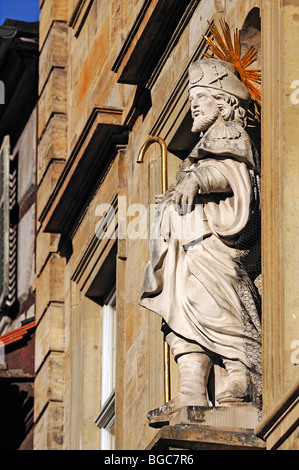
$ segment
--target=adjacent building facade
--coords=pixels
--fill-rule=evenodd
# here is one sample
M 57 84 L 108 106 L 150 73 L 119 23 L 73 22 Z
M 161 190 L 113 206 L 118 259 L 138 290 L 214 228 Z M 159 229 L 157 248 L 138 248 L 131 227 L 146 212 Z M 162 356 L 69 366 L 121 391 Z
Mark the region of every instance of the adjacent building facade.
M 0 202 L 0 357 L 0 446 L 2 450 L 33 449 L 33 415 L 34 385 L 35 289 L 34 285 L 35 267 L 36 197 L 37 127 L 38 41 L 39 27 L 38 23 L 30 23 L 7 19 L 0 28 L 0 79 L 3 86 L 2 101 L 0 105 Z
M 38 108 L 37 113 L 36 222 L 35 276 L 32 290 L 35 294 L 34 449 L 64 450 L 75 449 L 145 449 L 157 446 L 198 449 L 206 448 L 207 442 L 191 434 L 169 435 L 148 426 L 147 412 L 163 404 L 165 396 L 163 338 L 160 319 L 138 304 L 143 274 L 148 258 L 148 239 L 155 196 L 163 191 L 162 147 L 157 142 L 149 146 L 142 164 L 137 162 L 139 151 L 150 136 L 158 136 L 167 146 L 167 185 L 172 185 L 179 164 L 196 144 L 196 137 L 191 132 L 190 105 L 188 99 L 188 70 L 190 63 L 202 57 L 208 48 L 203 36 L 209 34 L 208 22 L 216 24 L 223 17 L 233 30 L 239 28 L 244 51 L 253 44 L 259 52 L 254 67 L 262 70 L 262 88 L 261 125 L 257 121 L 248 129 L 261 154 L 262 196 L 262 273 L 259 282 L 263 305 L 263 413 L 258 427 L 250 433 L 257 439 L 246 445 L 270 449 L 298 449 L 299 336 L 297 279 L 298 275 L 298 176 L 296 119 L 299 100 L 298 30 L 299 5 L 297 0 L 110 0 L 40 0 Z M 208 443 L 213 449 L 227 446 L 242 447 L 235 433 L 230 444 L 218 436 Z M 177 365 L 170 359 L 170 394 L 175 395 L 178 384 Z

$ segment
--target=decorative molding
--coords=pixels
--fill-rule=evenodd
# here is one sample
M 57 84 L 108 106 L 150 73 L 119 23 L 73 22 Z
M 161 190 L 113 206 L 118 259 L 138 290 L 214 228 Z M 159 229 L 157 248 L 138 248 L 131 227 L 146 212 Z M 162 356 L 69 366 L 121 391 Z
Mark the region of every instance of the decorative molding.
M 299 425 L 299 380 L 297 380 L 293 387 L 283 396 L 271 411 L 261 422 L 255 429 L 255 434 L 260 438 L 267 441 L 269 451 L 270 450 L 276 450 Z
M 85 292 L 93 281 L 95 276 L 100 270 L 117 239 L 118 231 L 118 226 L 117 222 L 118 218 L 118 196 L 114 195 L 110 204 L 110 212 L 102 220 L 97 228 L 97 231 L 92 238 L 83 253 L 72 275 L 71 279 L 78 284 L 79 288 Z M 104 230 L 107 235 L 106 239 L 99 237 L 98 234 L 103 232 Z M 99 292 L 99 297 L 102 295 Z
M 168 43 L 151 76 L 145 88 L 151 89 L 154 85 L 157 79 L 160 74 L 162 69 L 169 58 L 172 52 L 192 17 L 201 0 L 191 0 L 188 5 L 180 19 L 176 28 Z
M 145 0 L 145 1 L 126 39 L 114 63 L 112 67 L 112 71 L 119 72 L 120 68 L 124 67 L 122 64 L 124 63 L 126 56 L 131 46 L 132 48 L 133 39 L 137 34 L 138 29 L 141 27 L 142 22 L 152 0 Z
M 74 29 L 75 37 L 78 37 L 86 19 L 88 15 L 90 9 L 94 1 L 95 0 L 78 0 L 68 23 L 68 26 L 73 29 Z
M 118 82 L 136 85 L 144 84 L 148 79 L 157 62 L 161 56 L 181 19 L 190 8 L 190 4 L 198 3 L 199 0 L 168 0 L 146 0 L 123 45 L 111 69 L 118 75 Z
M 44 226 L 45 232 L 69 234 L 74 224 L 74 220 L 79 217 L 81 210 L 86 205 L 88 198 L 99 184 L 101 178 L 117 151 L 117 145 L 126 143 L 128 136 L 126 128 L 123 124 L 123 110 L 118 108 L 97 106 L 93 110 L 82 132 L 58 181 L 53 193 L 43 211 L 39 220 Z

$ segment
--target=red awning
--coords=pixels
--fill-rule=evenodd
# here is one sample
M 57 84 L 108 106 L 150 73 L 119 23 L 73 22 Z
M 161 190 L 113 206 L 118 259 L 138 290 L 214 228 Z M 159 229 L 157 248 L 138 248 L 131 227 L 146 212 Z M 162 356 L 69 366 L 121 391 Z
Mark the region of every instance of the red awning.
M 35 321 L 33 321 L 25 325 L 1 336 L 0 337 L 0 346 L 2 346 L 2 344 L 7 345 L 13 343 L 22 339 L 29 331 L 35 327 Z

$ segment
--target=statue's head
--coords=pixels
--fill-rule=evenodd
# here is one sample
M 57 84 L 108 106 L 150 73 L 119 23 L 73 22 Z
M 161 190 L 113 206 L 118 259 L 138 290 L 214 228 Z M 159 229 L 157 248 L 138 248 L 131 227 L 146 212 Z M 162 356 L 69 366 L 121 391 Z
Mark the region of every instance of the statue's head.
M 189 98 L 191 102 L 191 111 L 193 119 L 192 132 L 204 132 L 219 119 L 243 123 L 246 115 L 246 110 L 250 103 L 251 99 L 250 94 L 237 75 L 237 71 L 233 64 L 216 59 L 203 59 L 196 62 L 192 63 L 189 69 Z

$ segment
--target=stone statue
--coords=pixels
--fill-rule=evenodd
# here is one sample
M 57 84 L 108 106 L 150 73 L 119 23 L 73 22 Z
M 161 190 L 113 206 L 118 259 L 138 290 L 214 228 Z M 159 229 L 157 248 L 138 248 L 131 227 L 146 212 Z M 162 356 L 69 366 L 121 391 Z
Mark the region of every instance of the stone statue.
M 199 142 L 186 159 L 180 165 L 175 184 L 170 187 L 165 194 L 157 197 L 156 213 L 150 240 L 150 257 L 145 273 L 140 300 L 140 305 L 162 316 L 162 329 L 179 368 L 180 387 L 178 395 L 160 409 L 167 414 L 180 407 L 191 406 L 228 405 L 252 402 L 258 404 L 261 396 L 261 344 L 260 299 L 254 281 L 259 272 L 260 242 L 259 164 L 257 152 L 245 129 L 247 112 L 251 99 L 249 92 L 238 77 L 235 65 L 216 59 L 203 59 L 191 64 L 189 71 L 189 94 L 193 124 L 192 131 L 200 134 Z M 202 208 L 201 213 L 203 217 L 200 233 L 191 232 L 191 237 L 177 230 L 178 224 L 187 217 L 198 217 L 197 207 Z M 226 382 L 216 397 L 207 392 L 211 368 L 216 365 L 224 372 Z

